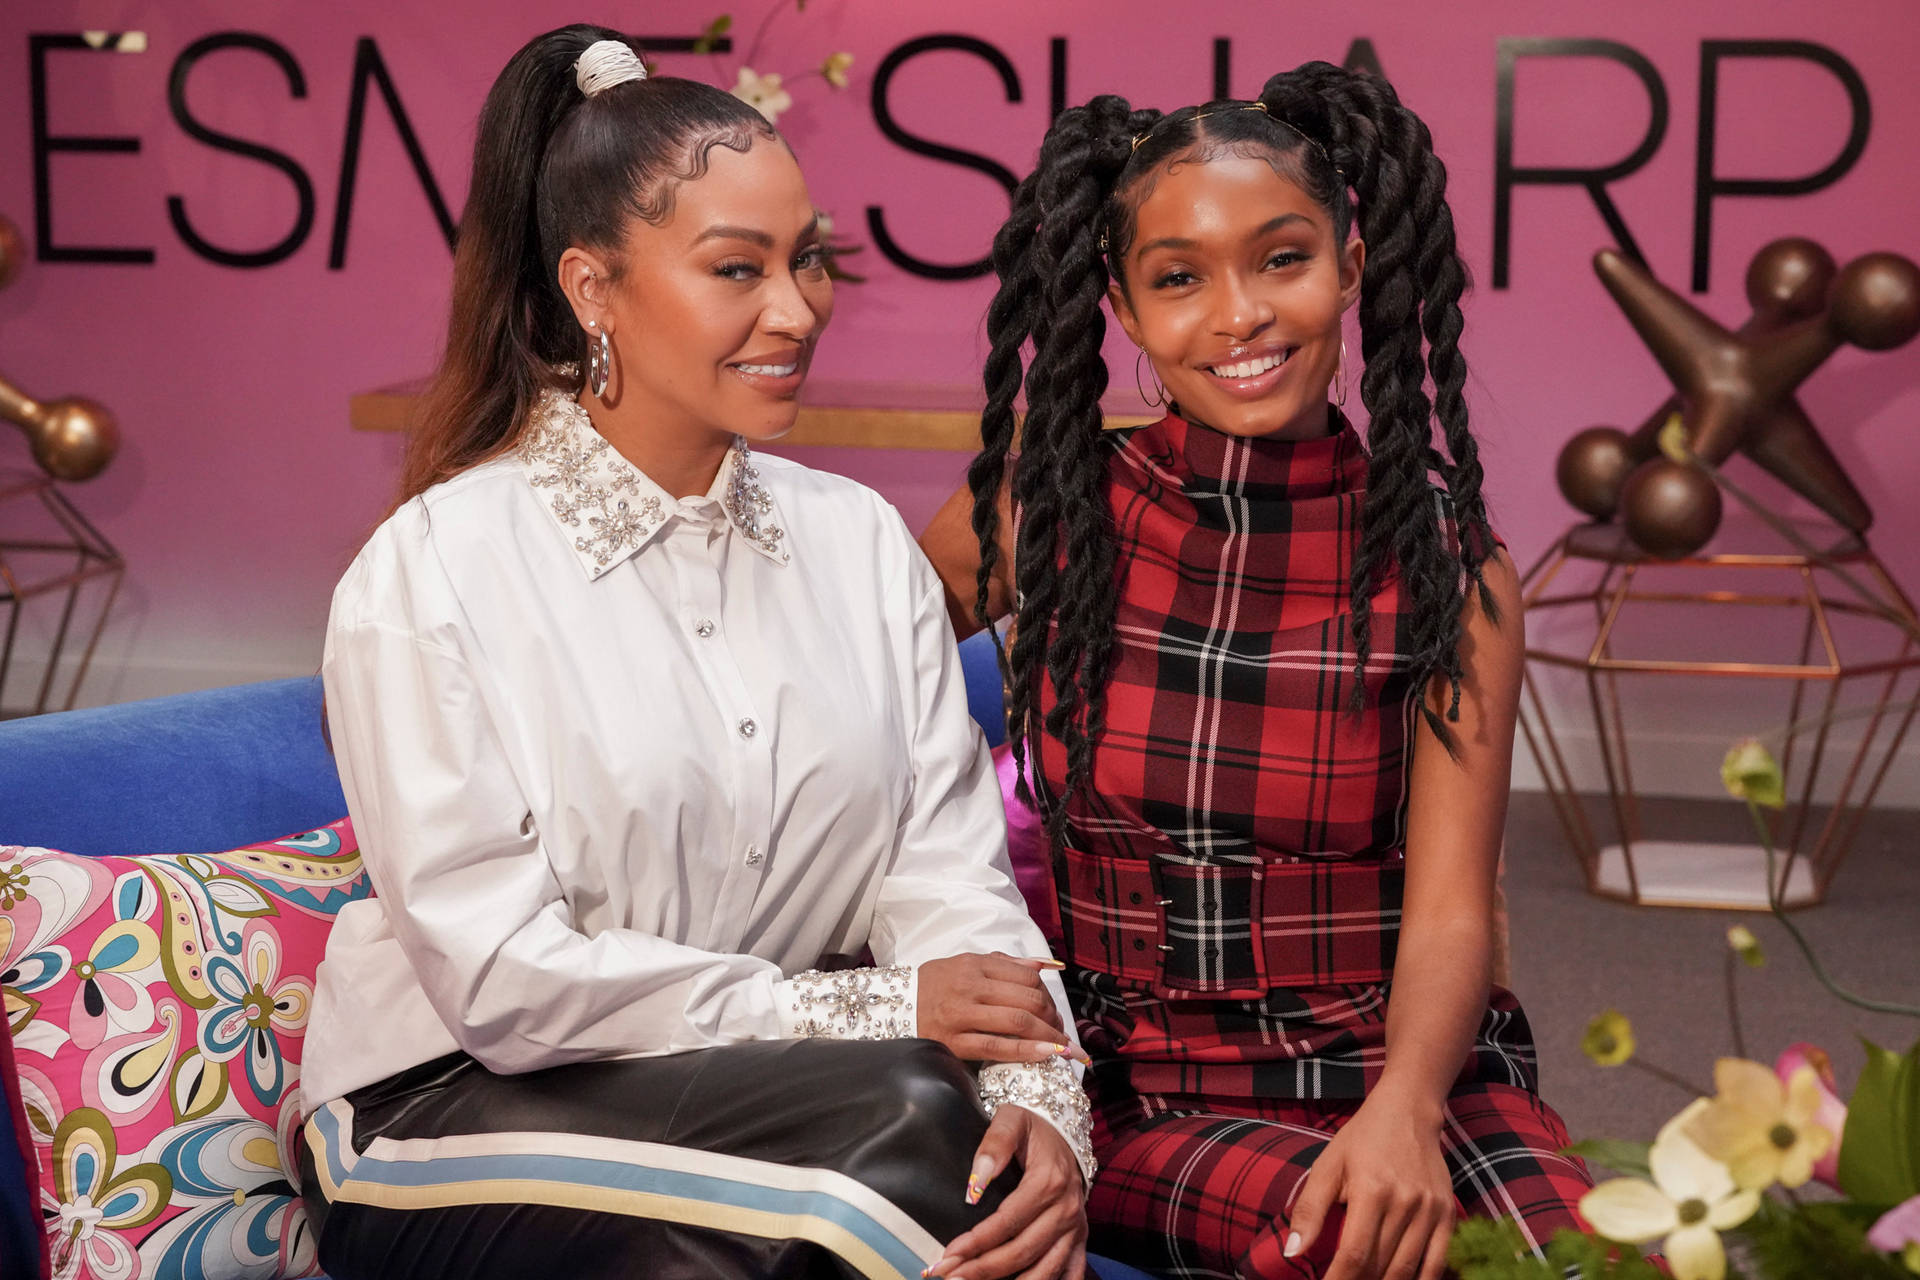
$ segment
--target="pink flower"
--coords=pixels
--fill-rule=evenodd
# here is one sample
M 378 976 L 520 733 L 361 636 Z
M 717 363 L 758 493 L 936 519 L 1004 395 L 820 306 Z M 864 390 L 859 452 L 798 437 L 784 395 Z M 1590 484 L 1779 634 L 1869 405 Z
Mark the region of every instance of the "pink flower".
M 1901 1203 L 1880 1217 L 1867 1236 L 1867 1241 L 1873 1248 L 1890 1253 L 1909 1253 L 1920 1251 L 1920 1196 L 1915 1196 Z
M 1811 1119 L 1834 1136 L 1834 1141 L 1825 1154 L 1814 1163 L 1812 1173 L 1814 1178 L 1838 1189 L 1838 1166 L 1839 1152 L 1847 1115 L 1847 1106 L 1836 1093 L 1836 1082 L 1829 1057 L 1825 1050 L 1803 1042 L 1791 1045 L 1780 1055 L 1775 1064 L 1776 1073 L 1784 1085 L 1801 1067 L 1813 1067 L 1818 1081 L 1819 1103 Z

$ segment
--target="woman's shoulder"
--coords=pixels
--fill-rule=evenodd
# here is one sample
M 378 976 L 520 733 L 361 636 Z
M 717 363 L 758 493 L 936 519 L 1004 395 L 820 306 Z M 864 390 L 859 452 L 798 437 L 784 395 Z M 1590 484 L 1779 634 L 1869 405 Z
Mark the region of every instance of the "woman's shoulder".
M 793 459 L 755 452 L 752 462 L 795 530 L 826 530 L 840 543 L 856 538 L 912 542 L 898 510 L 882 494 L 860 481 L 844 475 L 811 467 Z
M 755 453 L 754 461 L 779 507 L 796 560 L 805 559 L 815 571 L 823 570 L 843 579 L 853 595 L 866 597 L 877 591 L 885 598 L 898 591 L 915 603 L 937 578 L 900 512 L 886 497 L 862 482 L 843 475 L 808 467 L 794 460 Z
M 509 453 L 480 464 L 435 485 L 399 505 L 374 530 L 358 552 L 334 591 L 332 613 L 333 627 L 390 620 L 397 608 L 411 613 L 440 596 L 450 605 L 449 568 L 471 559 L 488 557 L 485 543 L 503 534 L 503 516 L 527 500 L 524 471 L 515 457 Z

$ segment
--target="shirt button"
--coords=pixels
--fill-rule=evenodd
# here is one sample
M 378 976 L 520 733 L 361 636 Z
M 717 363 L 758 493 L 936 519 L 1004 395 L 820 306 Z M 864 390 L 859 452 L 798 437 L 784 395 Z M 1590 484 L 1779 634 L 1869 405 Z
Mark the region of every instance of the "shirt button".
M 750 866 L 758 866 L 762 860 L 762 856 L 756 846 L 751 844 L 746 848 L 745 859 L 746 864 Z
M 696 635 L 701 638 L 710 638 L 714 633 L 716 629 L 715 623 L 710 619 L 700 619 L 695 626 Z
M 737 730 L 742 739 L 752 739 L 757 732 L 757 722 L 751 718 L 743 718 L 738 722 Z

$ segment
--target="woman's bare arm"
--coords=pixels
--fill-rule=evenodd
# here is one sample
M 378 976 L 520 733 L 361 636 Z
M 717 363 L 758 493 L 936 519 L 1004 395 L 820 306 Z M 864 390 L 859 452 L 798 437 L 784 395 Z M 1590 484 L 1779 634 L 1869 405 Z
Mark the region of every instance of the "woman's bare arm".
M 1448 1098 L 1486 1010 L 1493 948 L 1495 878 L 1503 832 L 1524 648 L 1519 583 L 1510 559 L 1502 552 L 1485 564 L 1485 577 L 1500 614 L 1497 625 L 1473 599 L 1467 605 L 1460 651 L 1463 669 L 1460 718 L 1450 724 L 1457 752 L 1451 755 L 1423 719 L 1416 722 L 1410 787 L 1402 925 L 1386 1017 L 1386 1062 L 1365 1102 L 1317 1159 L 1293 1210 L 1291 1254 L 1314 1247 L 1332 1204 L 1344 1201 L 1347 1210 L 1327 1280 L 1351 1280 L 1384 1274 L 1439 1280 L 1451 1232 L 1453 1193 L 1440 1142 Z M 1451 699 L 1447 681 L 1435 679 L 1427 693 L 1430 708 L 1443 715 Z
M 972 527 L 973 496 L 964 483 L 942 506 L 919 537 L 919 542 L 944 584 L 947 606 L 957 639 L 964 639 L 982 629 L 974 610 L 978 590 L 977 577 L 981 559 L 979 541 Z M 999 552 L 988 593 L 989 618 L 996 622 L 1012 611 L 1014 537 L 1010 467 L 1000 490 L 997 538 Z
M 1493 953 L 1494 887 L 1508 804 L 1511 761 L 1524 656 L 1524 632 L 1518 575 L 1504 550 L 1484 564 L 1485 579 L 1500 612 L 1497 623 L 1470 597 L 1465 614 L 1460 650 L 1463 671 L 1459 721 L 1451 723 L 1457 755 L 1451 755 L 1423 720 L 1417 722 L 1409 795 L 1406 884 L 1402 928 L 1387 1021 L 1387 1060 L 1378 1088 L 1406 1091 L 1423 1106 L 1442 1106 L 1485 1010 Z M 1443 715 L 1451 696 L 1445 680 L 1434 681 L 1428 704 Z

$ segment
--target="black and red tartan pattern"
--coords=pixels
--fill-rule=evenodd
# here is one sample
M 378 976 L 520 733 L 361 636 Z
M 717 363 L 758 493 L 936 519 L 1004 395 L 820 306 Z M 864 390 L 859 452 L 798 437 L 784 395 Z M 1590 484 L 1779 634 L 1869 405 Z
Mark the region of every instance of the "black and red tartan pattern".
M 1070 981 L 1088 1051 L 1116 1065 L 1143 1095 L 1359 1098 L 1384 1065 L 1385 1012 L 1399 926 L 1408 771 L 1415 712 L 1401 591 L 1391 578 L 1372 599 L 1373 629 L 1360 712 L 1350 710 L 1355 674 L 1349 583 L 1366 495 L 1367 458 L 1356 433 L 1335 411 L 1334 433 L 1314 440 L 1238 439 L 1170 417 L 1116 439 L 1105 488 L 1118 543 L 1115 663 L 1089 789 L 1069 803 L 1068 847 L 1054 867 Z M 1524 1016 L 1509 994 L 1496 990 L 1461 1078 L 1534 1087 L 1534 1050 Z M 1040 743 L 1041 803 L 1055 803 L 1065 772 L 1064 749 L 1049 736 Z M 1444 492 L 1434 498 L 1451 528 Z
M 1236 439 L 1171 417 L 1116 439 L 1105 490 L 1118 542 L 1115 663 L 1088 791 L 1069 802 L 1067 848 L 1054 865 L 1070 994 L 1088 1053 L 1100 1170 L 1088 1206 L 1097 1244 L 1175 1276 L 1313 1276 L 1320 1272 L 1281 1258 L 1286 1211 L 1316 1153 L 1354 1111 L 1384 1067 L 1386 1017 L 1400 921 L 1408 783 L 1416 708 L 1402 593 L 1390 577 L 1372 599 L 1372 638 L 1355 713 L 1350 578 L 1365 500 L 1367 458 L 1354 431 L 1336 413 L 1333 435 L 1315 440 Z M 1445 1145 L 1462 1211 L 1515 1215 L 1540 1242 L 1577 1219 L 1573 1205 L 1591 1184 L 1579 1163 L 1556 1154 L 1567 1140 L 1559 1118 L 1536 1096 L 1536 1057 L 1526 1017 L 1510 993 L 1496 988 L 1453 1089 Z M 1060 743 L 1041 740 L 1041 806 L 1057 803 L 1066 767 Z M 1437 485 L 1433 498 L 1452 537 L 1451 507 Z
M 1167 1110 L 1115 1125 L 1108 1108 L 1096 1106 L 1096 1144 L 1103 1162 L 1088 1201 L 1092 1248 L 1170 1277 L 1291 1280 L 1322 1276 L 1338 1243 L 1341 1218 L 1336 1207 L 1314 1247 L 1295 1260 L 1283 1257 L 1291 1212 L 1312 1163 L 1358 1105 L 1358 1101 L 1256 1101 L 1221 1107 L 1218 1099 L 1161 1099 Z M 1582 1163 L 1557 1153 L 1569 1142 L 1559 1118 L 1531 1091 L 1494 1082 L 1458 1086 L 1450 1098 L 1441 1138 L 1459 1215 L 1514 1217 L 1537 1250 L 1560 1228 L 1584 1226 L 1573 1206 L 1592 1183 Z

